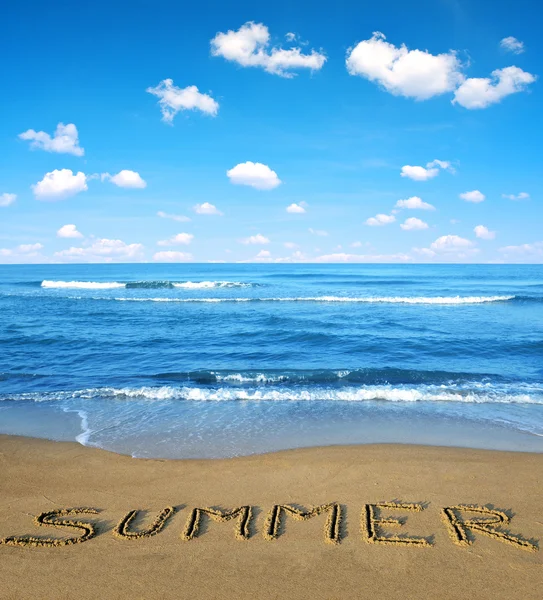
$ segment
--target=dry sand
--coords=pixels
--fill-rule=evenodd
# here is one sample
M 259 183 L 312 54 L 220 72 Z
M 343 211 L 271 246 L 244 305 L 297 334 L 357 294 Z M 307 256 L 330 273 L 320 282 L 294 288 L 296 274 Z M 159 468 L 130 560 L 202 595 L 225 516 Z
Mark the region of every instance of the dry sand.
M 77 445 L 0 435 L 0 538 L 77 538 L 93 531 L 35 525 L 33 519 L 38 514 L 74 507 L 90 507 L 101 512 L 61 518 L 95 524 L 95 535 L 83 543 L 46 547 L 0 545 L 0 597 L 14 599 L 257 599 L 540 599 L 543 582 L 543 548 L 534 552 L 499 536 L 504 531 L 541 546 L 543 541 L 543 455 L 430 447 L 379 445 L 313 448 L 225 460 L 151 460 L 135 459 Z M 445 526 L 441 509 L 462 504 L 491 506 L 513 517 L 507 526 L 490 526 L 498 533 L 492 537 L 474 528 L 466 533 L 469 545 L 454 544 L 454 528 Z M 299 514 L 281 511 L 276 539 L 270 539 L 270 510 L 277 504 L 294 504 Z M 194 513 L 193 508 L 235 509 L 247 505 L 227 522 L 215 522 L 220 513 Z M 162 510 L 155 536 L 123 538 L 113 533 L 116 526 L 125 535 L 149 528 Z M 374 543 L 368 542 L 367 514 L 377 519 L 406 518 L 405 525 L 369 524 Z M 427 540 L 423 543 L 382 544 L 379 538 L 400 535 Z M 418 511 L 364 506 L 382 502 L 415 503 Z M 304 521 L 294 518 L 308 509 L 332 502 L 330 509 Z M 498 518 L 452 510 L 462 520 Z M 326 538 L 334 538 L 334 530 L 341 543 L 326 543 Z M 149 512 L 127 515 L 135 509 Z M 163 509 L 175 507 L 174 515 Z M 338 529 L 338 514 L 344 517 Z

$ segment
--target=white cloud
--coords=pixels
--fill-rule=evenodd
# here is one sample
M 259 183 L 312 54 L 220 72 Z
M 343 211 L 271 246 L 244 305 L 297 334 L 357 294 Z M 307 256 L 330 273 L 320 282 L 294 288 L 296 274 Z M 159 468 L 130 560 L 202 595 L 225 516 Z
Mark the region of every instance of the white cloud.
M 485 200 L 485 195 L 478 190 L 474 190 L 459 194 L 460 198 L 468 202 L 479 203 Z
M 103 173 L 101 176 L 102 181 L 108 180 L 115 184 L 116 186 L 126 188 L 145 188 L 147 184 L 137 172 L 129 170 L 121 170 L 120 172 L 112 176 L 108 173 Z
M 368 218 L 365 222 L 366 225 L 373 226 L 380 226 L 392 223 L 397 219 L 392 215 L 378 214 L 374 217 Z
M 217 209 L 214 205 L 207 202 L 201 204 L 197 204 L 193 207 L 194 211 L 198 214 L 205 215 L 223 215 L 223 213 Z
M 10 205 L 15 202 L 17 196 L 16 194 L 8 193 L 2 193 L 0 196 L 0 207 L 6 207 Z
M 349 74 L 362 76 L 381 85 L 384 89 L 394 95 L 409 97 L 419 100 L 424 100 L 443 93 L 452 91 L 463 81 L 464 77 L 460 71 L 462 65 L 453 51 L 437 55 L 433 55 L 427 51 L 415 50 L 408 50 L 404 43 L 399 48 L 385 41 L 385 36 L 379 32 L 374 32 L 372 38 L 362 41 L 348 51 L 346 64 Z
M 516 38 L 512 36 L 507 36 L 509 37 L 504 38 L 500 41 L 500 45 L 502 49 L 518 54 L 523 53 L 525 50 L 524 43 Z
M 180 245 L 189 245 L 194 238 L 194 234 L 184 233 L 180 233 L 168 239 L 159 241 L 156 243 L 161 246 Z
M 428 224 L 425 222 L 417 218 L 412 217 L 407 219 L 403 224 L 400 224 L 400 227 L 404 230 L 419 230 L 428 229 Z
M 351 248 L 355 248 L 362 247 L 362 245 L 363 245 L 361 241 L 356 241 L 350 244 L 350 246 Z
M 514 256 L 524 256 L 530 258 L 536 258 L 543 257 L 543 241 L 539 241 L 530 244 L 514 245 L 503 247 L 498 250 L 505 255 Z
M 309 228 L 308 230 L 311 234 L 323 237 L 325 237 L 329 235 L 327 231 L 323 230 L 316 230 L 312 228 Z
M 80 238 L 85 237 L 77 229 L 74 224 L 66 224 L 60 228 L 57 232 L 57 236 L 63 238 Z
M 284 245 L 285 248 L 290 249 L 294 249 L 298 248 L 298 244 L 291 242 L 285 242 Z
M 495 238 L 496 234 L 495 232 L 488 230 L 488 228 L 482 225 L 477 225 L 474 229 L 475 234 L 477 238 L 480 238 L 486 240 L 490 240 Z
M 511 66 L 502 69 L 498 69 L 493 71 L 490 78 L 470 78 L 463 82 L 461 86 L 455 91 L 453 102 L 458 104 L 468 109 L 482 109 L 499 102 L 505 97 L 525 90 L 528 85 L 536 80 L 535 76 L 515 66 Z
M 256 256 L 257 259 L 266 259 L 271 257 L 271 252 L 267 250 L 261 250 Z
M 193 258 L 191 254 L 177 251 L 161 251 L 153 254 L 153 260 L 159 262 L 187 262 L 192 260 Z
M 66 260 L 80 262 L 122 262 L 136 260 L 140 260 L 142 257 L 143 245 L 138 243 L 132 244 L 127 244 L 120 240 L 114 240 L 103 238 L 94 241 L 90 246 L 80 247 L 72 247 L 54 254 L 55 258 L 62 261 Z
M 38 262 L 44 262 L 44 257 L 39 252 L 45 247 L 40 243 L 35 243 L 33 244 L 22 244 L 13 249 L 4 248 L 0 248 L 0 262 L 14 264 Z
M 16 249 L 17 252 L 24 253 L 31 253 L 36 252 L 44 248 L 44 246 L 40 243 L 35 243 L 33 244 L 25 244 L 19 245 Z
M 69 169 L 61 169 L 46 173 L 43 179 L 36 184 L 31 186 L 35 196 L 39 200 L 49 200 L 62 199 L 71 196 L 88 189 L 86 176 L 82 171 L 75 174 Z
M 158 211 L 157 214 L 159 217 L 173 220 L 179 222 L 188 222 L 192 220 L 189 217 L 181 215 L 170 214 L 163 211 Z
M 456 235 L 444 235 L 435 240 L 428 248 L 413 248 L 414 253 L 425 258 L 431 258 L 436 257 L 441 260 L 450 261 L 469 258 L 477 254 L 479 250 L 472 241 Z
M 30 148 L 41 149 L 50 152 L 72 154 L 76 156 L 84 156 L 84 149 L 79 146 L 78 133 L 76 126 L 72 124 L 65 125 L 59 122 L 56 129 L 53 137 L 42 131 L 36 132 L 32 128 L 23 133 L 19 134 L 19 139 L 31 141 Z
M 419 255 L 427 258 L 436 256 L 436 252 L 428 248 L 413 248 L 414 252 Z
M 407 165 L 403 166 L 401 170 L 401 176 L 406 177 L 418 181 L 424 181 L 436 177 L 439 173 L 439 169 L 447 170 L 453 174 L 455 171 L 450 162 L 436 159 L 427 163 L 426 167 Z
M 172 123 L 174 118 L 178 112 L 185 110 L 198 110 L 212 116 L 216 116 L 220 105 L 208 94 L 201 93 L 196 86 L 192 85 L 185 88 L 180 88 L 174 85 L 172 79 L 165 79 L 159 83 L 156 87 L 150 87 L 145 90 L 159 98 L 159 103 L 162 113 L 162 120 L 168 123 Z
M 270 240 L 266 237 L 261 234 L 257 234 L 240 240 L 241 243 L 246 244 L 266 244 L 270 243 Z
M 233 184 L 250 186 L 260 190 L 270 190 L 278 186 L 282 183 L 275 171 L 271 170 L 269 166 L 261 163 L 255 163 L 249 161 L 239 164 L 227 171 L 227 176 Z
M 410 209 L 435 210 L 435 207 L 432 205 L 423 201 L 420 197 L 414 196 L 404 200 L 398 200 L 395 206 L 399 208 Z
M 286 210 L 289 213 L 305 213 L 306 211 L 304 207 L 300 204 L 293 203 L 287 207 Z
M 213 56 L 221 56 L 227 60 L 234 62 L 244 67 L 259 67 L 270 73 L 286 77 L 293 77 L 292 69 L 308 69 L 312 71 L 321 69 L 326 59 L 324 53 L 313 50 L 309 53 L 303 53 L 300 48 L 285 49 L 278 47 L 270 47 L 270 35 L 267 27 L 261 23 L 247 22 L 236 31 L 230 30 L 225 33 L 219 32 L 211 41 L 211 52 Z M 287 40 L 293 42 L 296 36 L 290 32 L 287 36 Z
M 440 237 L 430 245 L 430 249 L 436 252 L 456 252 L 454 251 L 469 249 L 473 247 L 473 242 L 467 239 L 454 235 L 445 235 Z
M 321 263 L 356 263 L 379 262 L 402 262 L 410 260 L 410 256 L 403 253 L 392 254 L 372 255 L 371 254 L 365 255 L 342 253 L 334 253 L 336 254 L 323 255 L 316 258 L 314 262 Z
M 517 195 L 513 194 L 502 194 L 502 197 L 507 199 L 514 200 L 514 201 L 519 200 L 527 199 L 531 196 L 527 193 L 525 192 L 521 192 Z

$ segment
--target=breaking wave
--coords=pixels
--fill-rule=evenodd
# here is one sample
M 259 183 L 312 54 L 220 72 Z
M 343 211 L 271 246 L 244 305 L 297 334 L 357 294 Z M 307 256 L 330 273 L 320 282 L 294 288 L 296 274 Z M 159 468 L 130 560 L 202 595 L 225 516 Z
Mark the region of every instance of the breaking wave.
M 41 288 L 76 289 L 114 289 L 118 288 L 135 289 L 172 289 L 176 288 L 191 289 L 232 288 L 253 287 L 255 284 L 244 282 L 218 281 L 183 281 L 179 282 L 163 281 L 146 281 L 124 282 L 104 282 L 82 281 L 61 281 L 45 280 L 41 282 Z
M 258 377 L 246 378 L 240 375 L 238 383 L 251 383 L 252 385 L 228 385 L 228 380 L 222 379 L 227 385 L 217 386 L 196 386 L 190 385 L 172 386 L 110 387 L 89 388 L 75 391 L 39 392 L 32 392 L 2 397 L 3 400 L 50 401 L 90 400 L 141 401 L 151 402 L 170 401 L 264 401 L 275 402 L 329 401 L 352 402 L 377 401 L 398 402 L 441 402 L 543 405 L 543 385 L 534 383 L 500 384 L 473 382 L 466 384 L 432 385 L 285 385 L 278 376 L 272 385 L 259 385 Z M 237 378 L 232 374 L 231 379 Z
M 463 297 L 459 296 L 449 297 L 354 297 L 332 296 L 298 297 L 243 298 L 138 298 L 118 297 L 113 299 L 117 301 L 140 302 L 177 302 L 196 303 L 243 302 L 320 302 L 343 303 L 370 303 L 415 304 L 453 305 L 464 304 L 474 304 L 494 302 L 502 302 L 512 300 L 516 297 L 508 294 L 508 296 L 469 296 Z M 94 298 L 107 300 L 110 298 Z

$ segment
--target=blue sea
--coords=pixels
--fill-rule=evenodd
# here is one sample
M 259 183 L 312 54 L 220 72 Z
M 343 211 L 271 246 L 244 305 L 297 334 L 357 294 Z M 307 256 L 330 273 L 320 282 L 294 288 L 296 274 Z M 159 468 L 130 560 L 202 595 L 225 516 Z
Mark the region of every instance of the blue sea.
M 0 432 L 66 440 L 141 457 L 224 457 L 315 445 L 387 442 L 430 444 L 543 452 L 543 265 L 330 265 L 298 264 L 112 264 L 108 265 L 0 265 Z

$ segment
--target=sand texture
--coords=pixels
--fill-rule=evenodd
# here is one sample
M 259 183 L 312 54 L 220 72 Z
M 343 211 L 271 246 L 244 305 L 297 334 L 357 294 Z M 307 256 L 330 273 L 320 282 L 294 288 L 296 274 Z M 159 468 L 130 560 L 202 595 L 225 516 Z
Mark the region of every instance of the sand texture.
M 417 446 L 379 445 L 312 448 L 224 460 L 150 460 L 136 459 L 78 445 L 0 435 L 0 599 L 248 599 L 404 599 L 540 599 L 543 582 L 543 455 Z

